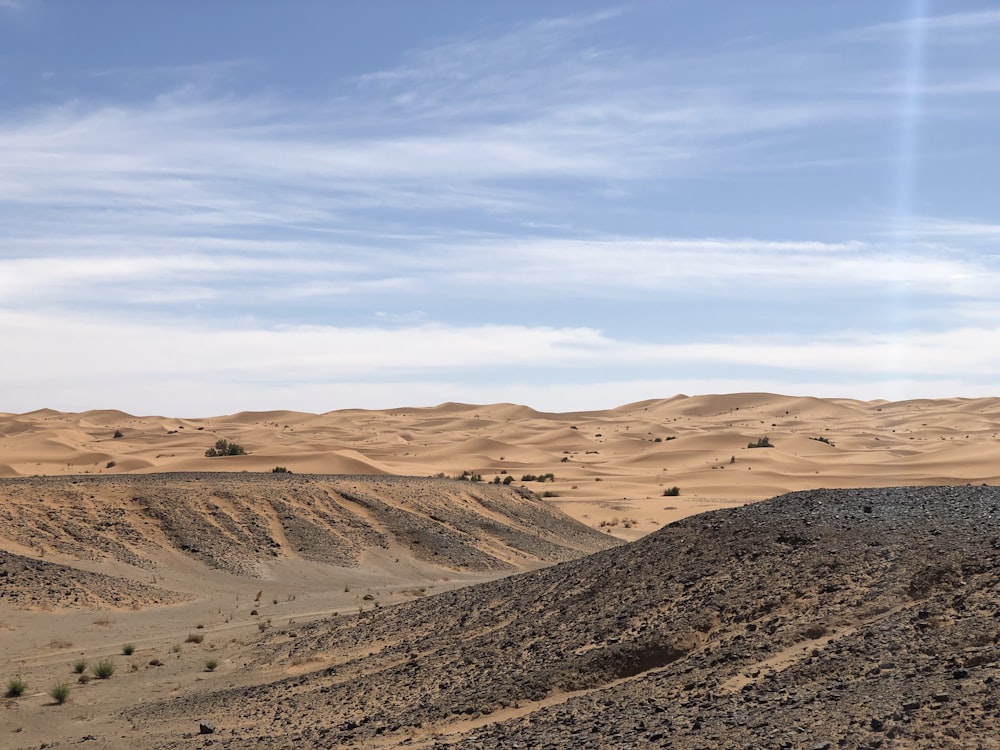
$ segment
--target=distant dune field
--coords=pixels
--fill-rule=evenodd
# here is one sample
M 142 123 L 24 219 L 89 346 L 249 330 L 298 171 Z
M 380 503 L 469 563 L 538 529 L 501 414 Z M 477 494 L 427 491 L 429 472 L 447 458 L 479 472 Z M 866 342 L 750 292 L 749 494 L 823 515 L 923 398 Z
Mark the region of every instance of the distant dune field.
M 727 394 L 650 400 L 603 411 L 547 414 L 514 404 L 470 405 L 450 403 L 431 408 L 403 408 L 377 411 L 347 410 L 317 414 L 277 411 L 199 418 L 138 417 L 109 409 L 72 414 L 46 410 L 17 415 L 0 413 L 0 476 L 208 471 L 267 472 L 279 465 L 297 473 L 432 476 L 476 472 L 486 481 L 552 473 L 554 482 L 525 484 L 575 518 L 628 540 L 639 537 L 670 521 L 709 509 L 811 488 L 1000 482 L 1000 398 L 875 402 L 759 394 Z M 206 459 L 204 452 L 220 437 L 243 445 L 249 455 Z M 747 449 L 747 445 L 766 437 L 774 448 Z M 677 486 L 678 497 L 662 497 L 665 489 Z

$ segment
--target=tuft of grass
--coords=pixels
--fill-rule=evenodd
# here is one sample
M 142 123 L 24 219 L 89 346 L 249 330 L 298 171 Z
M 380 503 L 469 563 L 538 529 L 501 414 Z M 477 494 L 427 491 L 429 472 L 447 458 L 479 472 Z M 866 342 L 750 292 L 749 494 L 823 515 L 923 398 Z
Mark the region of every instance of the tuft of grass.
M 116 669 L 114 662 L 108 659 L 98 662 L 93 668 L 93 672 L 96 677 L 100 679 L 109 679 L 114 673 Z
M 60 681 L 53 685 L 50 689 L 48 694 L 52 697 L 55 702 L 60 705 L 64 703 L 68 700 L 70 693 L 70 687 L 66 682 Z
M 204 635 L 200 633 L 189 633 L 185 641 L 185 642 L 190 643 L 194 643 L 198 644 L 202 643 L 204 639 Z
M 213 672 L 217 668 L 219 663 L 217 659 L 210 659 L 205 662 L 205 669 L 209 672 Z
M 174 653 L 180 653 L 182 649 L 182 648 L 181 644 L 177 643 L 179 644 L 174 644 L 171 648 L 171 652 Z
M 90 682 L 92 678 L 89 673 L 84 672 L 79 675 L 78 680 L 79 684 L 86 684 Z
M 23 695 L 27 688 L 27 682 L 19 676 L 16 676 L 9 679 L 7 683 L 6 697 L 13 698 Z
M 87 661 L 84 659 L 79 659 L 73 663 L 73 669 L 74 673 L 79 674 L 83 674 L 85 671 L 88 665 Z
M 680 488 L 676 486 L 663 490 L 663 496 L 671 497 L 672 496 L 680 496 Z
M 135 645 L 132 643 L 127 643 L 122 646 L 122 651 L 123 655 L 130 656 L 135 652 Z

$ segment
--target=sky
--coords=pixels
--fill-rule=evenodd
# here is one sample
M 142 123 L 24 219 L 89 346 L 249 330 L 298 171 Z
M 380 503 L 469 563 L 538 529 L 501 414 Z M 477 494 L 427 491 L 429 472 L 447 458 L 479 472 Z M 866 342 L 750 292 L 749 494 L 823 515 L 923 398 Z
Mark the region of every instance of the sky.
M 345 2 L 0 0 L 0 411 L 118 409 L 137 414 L 207 416 L 246 410 L 414 407 L 451 401 L 523 403 L 547 412 L 606 408 L 647 398 L 746 391 L 889 400 L 1000 395 L 1000 11 L 990 2 L 731 2 L 692 0 L 459 2 L 455 0 Z

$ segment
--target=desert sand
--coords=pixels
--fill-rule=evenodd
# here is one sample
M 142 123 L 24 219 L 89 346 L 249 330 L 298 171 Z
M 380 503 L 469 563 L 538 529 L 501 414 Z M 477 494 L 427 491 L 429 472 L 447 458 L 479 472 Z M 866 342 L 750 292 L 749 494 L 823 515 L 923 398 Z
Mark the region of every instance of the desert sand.
M 829 736 L 849 737 L 846 747 L 864 747 L 871 738 L 851 722 L 894 728 L 918 747 L 968 747 L 944 732 L 955 725 L 936 675 L 907 700 L 899 686 L 872 692 L 857 680 L 875 666 L 894 680 L 959 672 L 994 663 L 990 645 L 965 638 L 994 620 L 988 604 L 996 534 L 996 495 L 922 494 L 921 486 L 1000 484 L 1000 399 L 874 402 L 737 394 L 647 401 L 605 411 L 550 414 L 508 404 L 326 413 L 254 412 L 207 418 L 138 417 L 116 411 L 0 413 L 0 691 L 19 676 L 25 691 L 2 699 L 0 747 L 27 748 L 79 743 L 92 747 L 284 747 L 505 746 L 516 734 L 522 746 L 643 747 L 670 739 L 678 747 L 718 746 L 725 734 L 760 743 L 737 704 L 747 692 L 763 706 L 797 694 L 794 721 L 806 722 L 833 691 L 851 696 L 851 709 L 820 735 L 773 723 L 792 748 Z M 962 731 L 995 734 L 990 674 L 982 673 Z M 822 487 L 835 493 L 754 505 L 762 514 L 737 513 L 745 503 Z M 847 664 L 843 644 L 861 638 L 886 652 Z M 85 661 L 84 680 L 103 659 L 116 664 L 113 677 L 80 682 L 73 665 Z M 700 731 L 699 709 L 720 702 L 712 743 Z M 248 456 L 205 457 L 218 438 L 242 444 Z M 888 657 L 917 636 L 932 638 L 899 667 Z M 58 706 L 48 692 L 59 681 L 71 688 L 67 704 Z M 854 496 L 837 488 L 914 486 Z M 794 683 L 764 684 L 762 674 L 798 675 Z M 910 726 L 912 702 L 931 717 Z M 673 726 L 660 721 L 665 708 L 678 715 Z M 446 478 L 480 474 L 482 483 Z M 217 732 L 198 735 L 201 720 Z
M 450 403 L 435 407 L 373 411 L 351 410 L 314 414 L 281 411 L 244 413 L 210 418 L 137 417 L 109 409 L 73 414 L 44 410 L 18 415 L 0 413 L 0 477 L 47 475 L 211 471 L 269 471 L 278 465 L 297 473 L 427 476 L 478 472 L 485 481 L 553 473 L 555 482 L 526 483 L 570 516 L 625 539 L 635 539 L 668 522 L 701 511 L 809 488 L 1000 482 L 1000 398 L 869 402 L 759 394 L 731 394 L 673 398 L 629 404 L 612 410 L 569 413 L 544 413 L 511 404 L 480 406 Z M 207 459 L 203 452 L 221 438 L 243 445 L 250 455 Z M 747 444 L 766 437 L 775 448 L 748 449 Z M 663 498 L 665 488 L 679 487 L 679 497 Z

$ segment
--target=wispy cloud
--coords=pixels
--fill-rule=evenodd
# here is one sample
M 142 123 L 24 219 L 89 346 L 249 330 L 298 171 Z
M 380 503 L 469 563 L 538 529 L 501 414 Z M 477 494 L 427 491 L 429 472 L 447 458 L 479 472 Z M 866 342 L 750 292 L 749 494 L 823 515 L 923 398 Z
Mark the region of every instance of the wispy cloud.
M 929 16 L 918 16 L 901 20 L 870 25 L 850 31 L 849 36 L 874 40 L 910 35 L 918 28 L 924 29 L 928 34 L 928 41 L 935 43 L 957 43 L 968 40 L 970 35 L 982 39 L 985 35 L 994 36 L 1000 34 L 1000 10 L 981 10 Z
M 137 409 L 137 401 L 122 404 L 122 393 L 142 396 L 157 409 L 181 409 L 178 393 L 188 393 L 194 410 L 208 402 L 195 394 L 205 392 L 215 399 L 213 411 L 242 408 L 230 396 L 252 385 L 264 393 L 324 392 L 328 408 L 355 406 L 340 391 L 341 384 L 452 381 L 479 371 L 482 392 L 496 384 L 491 378 L 535 383 L 567 378 L 567 370 L 601 374 L 609 362 L 624 376 L 652 368 L 681 373 L 695 366 L 740 370 L 748 380 L 781 377 L 784 382 L 809 382 L 833 375 L 870 384 L 885 380 L 912 379 L 913 372 L 933 382 L 949 378 L 958 366 L 968 384 L 987 390 L 1000 366 L 1000 353 L 982 343 L 1000 336 L 1000 329 L 972 328 L 909 336 L 840 335 L 822 338 L 788 336 L 728 337 L 712 343 L 655 344 L 613 339 L 594 329 L 509 326 L 458 327 L 427 324 L 393 329 L 298 326 L 273 329 L 161 326 L 91 318 L 74 320 L 24 313 L 0 313 L 0 324 L 7 333 L 5 349 L 17 366 L 2 371 L 0 386 L 16 395 L 9 408 L 34 408 L 30 395 L 59 393 L 66 361 L 87 364 L 74 370 L 74 395 L 64 394 L 48 404 L 76 410 L 97 402 Z M 395 389 L 397 400 L 390 403 L 384 391 L 375 406 L 401 405 Z M 299 402 L 267 405 L 307 408 Z M 161 390 L 170 396 L 161 401 L 153 395 Z
M 899 114 L 899 67 L 880 42 L 907 30 L 909 21 L 778 44 L 752 39 L 738 45 L 639 48 L 607 30 L 639 10 L 630 8 L 474 30 L 403 54 L 403 63 L 329 81 L 326 94 L 307 101 L 246 86 L 225 94 L 217 83 L 250 79 L 260 61 L 248 59 L 101 69 L 80 75 L 149 85 L 149 96 L 86 98 L 6 109 L 0 117 L 0 326 L 10 367 L 0 369 L 0 392 L 17 394 L 17 405 L 84 408 L 83 397 L 46 398 L 45 394 L 174 393 L 270 394 L 267 398 L 376 393 L 365 381 L 408 384 L 424 397 L 452 386 L 455 393 L 535 393 L 581 378 L 598 383 L 682 383 L 648 376 L 650 371 L 713 373 L 745 369 L 749 385 L 773 377 L 784 383 L 961 382 L 984 384 L 1000 364 L 987 345 L 1000 331 L 1000 262 L 990 249 L 999 232 L 993 216 L 949 218 L 933 202 L 901 232 L 885 217 L 880 185 L 898 157 L 884 146 Z M 923 116 L 949 121 L 997 87 L 993 70 L 947 65 L 923 86 L 949 95 Z M 989 12 L 923 19 L 935 39 L 1000 30 L 1000 14 Z M 375 406 L 406 398 L 390 387 Z M 892 306 L 908 308 L 891 320 L 881 313 Z

